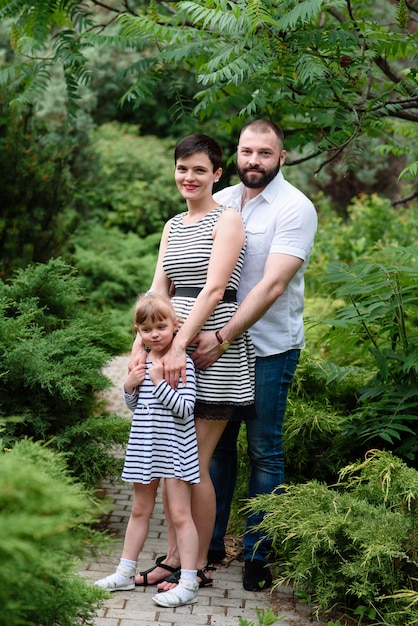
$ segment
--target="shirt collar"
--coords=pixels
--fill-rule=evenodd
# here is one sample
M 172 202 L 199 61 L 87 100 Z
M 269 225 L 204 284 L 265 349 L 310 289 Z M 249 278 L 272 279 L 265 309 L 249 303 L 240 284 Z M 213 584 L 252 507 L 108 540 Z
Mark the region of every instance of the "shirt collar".
M 285 180 L 281 169 L 274 178 L 253 200 L 260 198 L 260 197 L 268 203 L 273 202 L 276 197 L 280 187 L 283 181 Z M 242 197 L 244 190 L 244 186 L 241 181 L 238 186 L 240 197 Z

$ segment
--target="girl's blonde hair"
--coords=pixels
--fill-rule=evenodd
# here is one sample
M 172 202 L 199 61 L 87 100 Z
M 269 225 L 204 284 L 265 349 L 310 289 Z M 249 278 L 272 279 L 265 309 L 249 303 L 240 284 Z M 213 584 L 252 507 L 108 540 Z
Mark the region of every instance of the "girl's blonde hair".
M 147 293 L 139 296 L 136 302 L 134 310 L 134 325 L 142 325 L 148 318 L 153 322 L 162 320 L 168 318 L 174 321 L 177 319 L 175 311 L 169 297 L 164 295 L 153 293 Z

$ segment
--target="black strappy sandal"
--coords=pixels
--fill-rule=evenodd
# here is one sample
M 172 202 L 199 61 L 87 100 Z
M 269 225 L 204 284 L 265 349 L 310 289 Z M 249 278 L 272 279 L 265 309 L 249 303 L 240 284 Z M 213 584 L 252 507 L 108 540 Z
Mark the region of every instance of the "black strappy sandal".
M 216 567 L 208 566 L 201 570 L 197 570 L 197 577 L 200 578 L 199 587 L 200 588 L 208 587 L 212 587 L 213 583 L 213 579 L 206 576 L 204 572 L 211 572 L 216 571 Z M 178 584 L 180 579 L 180 567 L 178 571 L 174 572 L 164 579 L 165 582 L 171 583 Z M 158 589 L 158 593 L 161 593 L 165 591 L 164 589 Z
M 139 572 L 139 575 L 143 576 L 143 583 L 136 583 L 135 581 L 135 586 L 141 587 L 143 586 L 156 585 L 161 582 L 165 581 L 168 577 L 173 576 L 177 574 L 180 575 L 180 567 L 176 568 L 161 562 L 166 558 L 166 554 L 157 558 L 154 566 L 145 571 Z M 158 568 L 161 568 L 170 573 L 159 580 L 158 580 L 153 583 L 148 583 L 148 574 Z

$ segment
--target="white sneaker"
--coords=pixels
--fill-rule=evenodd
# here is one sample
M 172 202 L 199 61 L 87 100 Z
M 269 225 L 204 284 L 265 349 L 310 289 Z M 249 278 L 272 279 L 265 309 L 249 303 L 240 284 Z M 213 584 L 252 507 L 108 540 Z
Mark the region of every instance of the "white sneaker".
M 102 579 L 97 580 L 92 584 L 110 592 L 117 591 L 135 590 L 135 576 L 136 572 L 135 568 L 126 568 L 119 565 L 115 573 Z
M 165 592 L 156 594 L 152 599 L 154 603 L 160 606 L 168 608 L 197 603 L 199 583 L 186 580 L 180 578 L 178 585 L 174 588 Z

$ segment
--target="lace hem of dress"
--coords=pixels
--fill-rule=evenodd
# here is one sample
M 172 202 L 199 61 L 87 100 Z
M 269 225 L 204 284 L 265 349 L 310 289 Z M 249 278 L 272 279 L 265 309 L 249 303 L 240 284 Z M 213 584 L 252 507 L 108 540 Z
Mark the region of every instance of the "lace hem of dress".
M 202 403 L 204 402 L 196 402 L 194 414 L 196 418 L 212 420 L 228 420 L 239 421 L 255 417 L 255 411 L 254 404 L 233 406 L 231 405 L 225 405 Z

